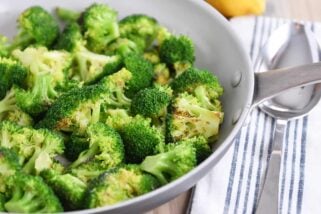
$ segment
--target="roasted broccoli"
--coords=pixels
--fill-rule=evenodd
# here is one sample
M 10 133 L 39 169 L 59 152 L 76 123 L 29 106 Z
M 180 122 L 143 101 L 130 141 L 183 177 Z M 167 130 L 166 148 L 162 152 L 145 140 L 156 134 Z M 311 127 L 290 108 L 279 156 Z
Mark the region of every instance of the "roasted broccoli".
M 171 84 L 171 86 L 176 93 L 187 92 L 196 96 L 199 101 L 203 107 L 212 110 L 221 111 L 221 105 L 218 99 L 223 93 L 223 89 L 219 82 L 217 77 L 205 70 L 200 70 L 196 68 L 191 68 L 186 70 L 183 74 L 176 78 Z
M 213 111 L 203 107 L 201 103 L 196 97 L 185 92 L 185 93 L 180 94 L 174 99 L 170 108 L 170 112 L 167 116 L 166 121 L 166 136 L 168 142 L 184 140 L 192 137 L 201 135 L 210 140 L 214 138 L 218 133 L 220 124 L 222 120 L 223 114 L 221 111 Z
M 87 188 L 87 184 L 82 181 L 78 178 L 68 173 L 64 174 L 61 174 L 51 169 L 49 169 L 42 172 L 41 171 L 41 175 L 44 179 L 47 184 L 52 188 L 54 192 L 59 198 L 64 206 L 65 209 L 70 210 L 81 209 L 83 206 L 83 201 Z
M 93 4 L 86 9 L 82 15 L 84 31 L 84 35 L 89 49 L 95 52 L 100 53 L 104 51 L 109 43 L 114 40 L 120 35 L 118 25 L 117 19 L 117 15 L 118 15 L 116 11 L 105 4 Z
M 135 42 L 140 49 L 143 50 L 148 49 L 155 39 L 157 35 L 158 29 L 158 24 L 157 20 L 152 17 L 142 14 L 133 14 L 135 15 L 131 15 L 124 18 L 119 22 L 119 26 L 120 36 L 124 38 L 127 38 Z
M 125 152 L 126 162 L 131 163 L 139 163 L 147 156 L 151 155 L 156 154 L 163 151 L 164 143 L 164 138 L 160 131 L 154 127 L 152 127 L 150 119 L 146 119 L 139 116 L 134 117 L 129 123 L 124 125 L 124 126 L 120 131 L 121 136 L 123 140 L 125 148 Z
M 160 47 L 160 51 L 159 52 L 161 60 L 167 64 L 169 66 L 175 69 L 175 76 L 178 76 L 185 71 L 185 70 L 193 65 L 195 58 L 195 50 L 194 45 L 192 41 L 189 37 L 185 36 L 172 36 L 168 38 L 164 40 L 164 41 Z
M 99 161 L 102 166 L 106 168 L 111 168 L 116 166 L 123 162 L 124 158 L 124 148 L 121 137 L 119 135 L 115 130 L 102 123 L 96 123 L 88 126 L 86 132 L 81 140 L 87 140 L 89 143 L 89 148 L 80 153 L 79 157 L 70 166 L 71 168 L 76 167 L 86 162 L 91 160 L 95 160 Z
M 37 127 L 42 127 L 55 130 L 57 131 L 70 132 L 84 133 L 89 125 L 93 124 L 98 122 L 100 118 L 101 105 L 103 104 L 104 96 L 107 92 L 105 88 L 101 85 L 94 85 L 90 86 L 86 86 L 80 89 L 76 89 L 72 90 L 58 98 L 57 100 L 47 112 L 43 120 L 38 123 Z
M 52 190 L 45 184 L 41 177 L 36 176 L 32 176 L 20 173 L 16 173 L 16 174 L 9 178 L 9 181 L 7 181 L 8 190 L 6 194 L 6 198 L 9 198 L 4 205 L 7 212 L 14 213 L 49 213 L 62 212 L 63 209 L 58 198 L 54 194 Z
M 159 121 L 163 121 L 166 115 L 167 111 L 167 106 L 170 104 L 172 92 L 173 91 L 169 88 L 164 87 L 160 86 L 156 86 L 158 87 L 147 88 L 140 91 L 133 97 L 131 108 L 131 111 L 134 115 L 139 114 L 145 117 L 147 117 L 151 118 L 155 121 L 157 122 Z
M 0 146 L 0 194 L 6 192 L 6 182 L 9 178 L 9 177 L 13 176 L 16 172 L 21 170 L 21 164 L 20 166 L 18 155 L 13 150 L 3 147 Z
M 152 176 L 140 170 L 140 167 L 137 165 L 128 165 L 124 166 L 118 167 L 109 170 L 97 179 L 93 181 L 88 192 L 85 198 L 85 203 L 88 208 L 103 207 L 101 206 L 112 205 L 118 202 L 126 200 L 149 192 L 157 188 L 159 184 L 156 179 Z
M 7 121 L 3 121 L 0 125 L 0 146 L 14 150 L 19 156 L 19 163 L 23 165 L 23 171 L 27 173 L 31 173 L 36 174 L 45 169 L 49 168 L 53 163 L 53 158 L 57 155 L 63 153 L 64 147 L 63 138 L 59 135 L 50 131 L 45 129 L 41 129 L 37 130 L 29 127 L 22 127 L 14 123 Z
M 69 173 L 83 181 L 83 182 L 87 184 L 104 172 L 110 168 L 103 165 L 102 165 L 100 160 L 90 160 L 90 161 L 83 163 L 76 167 L 69 168 L 68 171 Z
M 152 82 L 153 74 L 153 67 L 151 63 L 143 58 L 142 56 L 135 54 L 128 54 L 124 59 L 124 67 L 132 73 L 132 77 L 130 81 L 128 82 L 127 86 L 126 95 L 130 97 L 133 97 L 136 93 L 142 89 L 150 86 Z
M 196 156 L 198 165 L 200 163 L 208 157 L 212 152 L 210 145 L 210 144 L 205 137 L 201 136 L 195 136 L 197 137 L 190 138 L 185 140 L 179 141 L 175 143 L 167 144 L 167 149 L 169 150 L 177 145 L 182 144 L 192 144 L 194 147 L 196 151 Z
M 59 27 L 57 22 L 52 15 L 40 6 L 34 6 L 27 9 L 22 13 L 20 15 L 18 19 L 18 27 L 19 31 L 8 48 L 9 50 L 13 50 L 16 48 L 21 48 L 23 49 L 30 45 L 40 45 L 50 47 L 55 40 L 59 34 Z
M 178 178 L 182 176 L 191 170 L 195 167 L 197 162 L 196 157 L 196 150 L 193 144 L 189 143 L 182 143 L 174 146 L 170 145 L 167 152 L 161 153 L 153 156 L 149 156 L 145 158 L 145 159 L 141 164 L 141 169 L 155 176 L 159 181 L 163 185 Z
M 11 88 L 14 84 L 16 85 L 23 86 L 28 71 L 27 70 L 22 64 L 15 60 L 10 58 L 6 58 L 0 57 L 0 99 L 4 98 L 6 94 Z
M 157 84 L 161 85 L 165 85 L 169 84 L 170 80 L 171 80 L 171 76 L 170 71 L 166 64 L 164 63 L 160 63 L 155 65 L 154 66 L 154 82 Z
M 121 66 L 122 60 L 119 55 L 108 56 L 96 53 L 88 50 L 85 46 L 86 43 L 83 38 L 81 32 L 80 26 L 76 23 L 71 23 L 66 26 L 59 39 L 56 45 L 56 49 L 63 49 L 72 52 L 74 59 L 75 68 L 74 69 L 73 78 L 77 79 L 84 82 L 86 84 L 90 84 L 96 82 L 106 75 L 111 74 L 117 71 Z

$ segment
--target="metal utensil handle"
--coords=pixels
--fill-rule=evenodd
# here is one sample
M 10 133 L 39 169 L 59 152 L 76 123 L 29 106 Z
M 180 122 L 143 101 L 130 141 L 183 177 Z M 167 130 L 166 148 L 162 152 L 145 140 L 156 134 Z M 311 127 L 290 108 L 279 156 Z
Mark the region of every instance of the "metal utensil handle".
M 277 120 L 276 123 L 274 141 L 273 148 L 268 165 L 268 168 L 264 183 L 260 195 L 256 211 L 255 214 L 278 214 L 279 184 L 280 173 L 283 142 L 284 136 L 286 130 L 287 122 L 286 120 Z
M 253 106 L 255 106 L 261 102 L 291 88 L 317 83 L 321 82 L 321 62 L 300 66 L 280 69 L 274 70 L 269 71 L 255 74 L 255 89 L 253 101 Z

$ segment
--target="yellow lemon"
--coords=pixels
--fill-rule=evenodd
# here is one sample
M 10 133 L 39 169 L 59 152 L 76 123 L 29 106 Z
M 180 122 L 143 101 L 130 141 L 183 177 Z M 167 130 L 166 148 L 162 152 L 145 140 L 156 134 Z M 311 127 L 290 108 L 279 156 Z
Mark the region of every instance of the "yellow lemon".
M 225 16 L 228 17 L 238 16 L 251 14 L 258 15 L 262 14 L 265 10 L 265 0 L 207 0 L 207 2 L 217 9 L 220 12 Z

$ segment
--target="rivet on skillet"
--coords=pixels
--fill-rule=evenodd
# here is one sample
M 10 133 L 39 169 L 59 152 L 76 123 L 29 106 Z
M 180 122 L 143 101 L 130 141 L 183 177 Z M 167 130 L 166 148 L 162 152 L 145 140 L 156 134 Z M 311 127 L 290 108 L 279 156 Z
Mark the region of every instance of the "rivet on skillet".
M 242 78 L 242 74 L 241 71 L 237 70 L 234 74 L 232 78 L 231 84 L 233 87 L 237 87 L 240 83 Z

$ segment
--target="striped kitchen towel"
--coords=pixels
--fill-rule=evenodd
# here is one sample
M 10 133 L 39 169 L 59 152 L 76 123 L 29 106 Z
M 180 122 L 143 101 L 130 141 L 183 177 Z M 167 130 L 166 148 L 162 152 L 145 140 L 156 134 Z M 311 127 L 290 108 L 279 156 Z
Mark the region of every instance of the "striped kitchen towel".
M 248 121 L 239 133 L 228 152 L 212 170 L 207 176 L 200 180 L 196 187 L 189 211 L 193 214 L 227 214 L 234 213 L 248 214 L 253 213 L 257 204 L 262 182 L 266 172 L 268 160 L 272 147 L 272 137 L 275 124 L 275 120 L 258 109 L 254 109 L 251 114 Z M 321 103 L 319 103 L 309 115 L 297 120 L 291 120 L 288 124 L 284 141 L 283 158 L 281 167 L 279 187 L 280 187 L 279 198 L 280 213 L 317 214 L 321 213 L 320 203 L 321 195 Z M 263 17 L 242 17 L 231 20 L 231 24 L 241 38 L 253 61 L 257 58 L 261 48 L 272 31 L 282 24 L 291 20 L 287 20 Z M 321 40 L 321 25 L 314 23 L 305 23 L 316 35 Z M 256 66 L 253 70 L 257 70 Z

